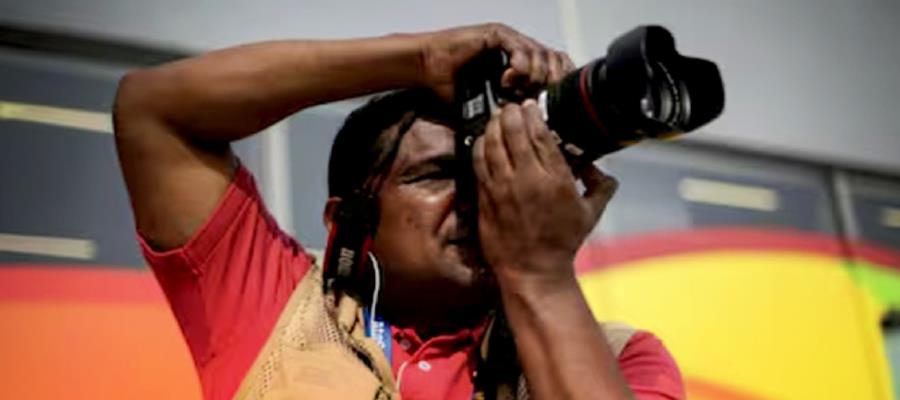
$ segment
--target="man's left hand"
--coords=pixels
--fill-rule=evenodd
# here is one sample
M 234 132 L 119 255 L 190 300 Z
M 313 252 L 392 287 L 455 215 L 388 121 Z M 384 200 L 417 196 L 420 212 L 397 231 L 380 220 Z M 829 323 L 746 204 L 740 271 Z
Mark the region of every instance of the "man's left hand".
M 616 181 L 589 164 L 578 175 L 585 185 L 585 193 L 580 193 L 575 184 L 575 176 L 560 151 L 535 102 L 529 99 L 523 105 L 507 104 L 491 119 L 484 133 L 476 142 L 474 148 L 474 167 L 479 185 L 479 232 L 483 256 L 495 275 L 502 289 L 509 285 L 572 285 L 575 281 L 573 264 L 576 252 L 599 219 L 616 188 Z

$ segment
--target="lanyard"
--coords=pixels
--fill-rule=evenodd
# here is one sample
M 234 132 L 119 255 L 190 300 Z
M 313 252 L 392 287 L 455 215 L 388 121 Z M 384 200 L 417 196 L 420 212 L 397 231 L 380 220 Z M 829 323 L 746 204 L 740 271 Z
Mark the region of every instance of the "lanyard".
M 380 316 L 376 314 L 374 318 L 370 318 L 369 309 L 367 307 L 363 309 L 363 313 L 365 324 L 365 330 L 368 337 L 373 339 L 384 352 L 390 366 L 392 364 L 392 338 L 390 325 Z

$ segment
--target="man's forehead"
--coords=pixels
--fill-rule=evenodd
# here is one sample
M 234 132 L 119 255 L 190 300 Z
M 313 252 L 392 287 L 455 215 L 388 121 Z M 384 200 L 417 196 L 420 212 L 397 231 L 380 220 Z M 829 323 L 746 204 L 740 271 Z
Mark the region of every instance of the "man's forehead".
M 405 165 L 414 164 L 429 159 L 454 153 L 454 131 L 448 126 L 438 123 L 422 119 L 418 119 L 412 125 L 402 139 L 398 155 L 398 165 Z

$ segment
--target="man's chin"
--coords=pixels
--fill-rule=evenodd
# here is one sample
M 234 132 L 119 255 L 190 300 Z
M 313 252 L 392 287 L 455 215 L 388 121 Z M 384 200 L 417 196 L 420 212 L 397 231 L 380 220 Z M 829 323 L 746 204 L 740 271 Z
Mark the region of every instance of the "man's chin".
M 493 292 L 496 287 L 493 276 L 487 268 L 481 263 L 460 263 L 453 264 L 450 274 L 450 277 L 461 290 L 480 296 Z
M 464 265 L 466 268 L 477 271 L 481 270 L 485 270 L 485 264 L 479 250 L 473 246 L 449 244 L 448 247 L 448 256 L 452 262 Z

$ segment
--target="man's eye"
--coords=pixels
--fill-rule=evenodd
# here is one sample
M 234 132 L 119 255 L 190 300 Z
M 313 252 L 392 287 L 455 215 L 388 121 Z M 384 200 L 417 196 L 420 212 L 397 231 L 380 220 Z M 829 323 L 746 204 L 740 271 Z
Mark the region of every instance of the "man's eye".
M 441 170 L 424 173 L 413 177 L 407 181 L 409 183 L 449 179 L 453 176 L 448 172 L 450 171 Z

